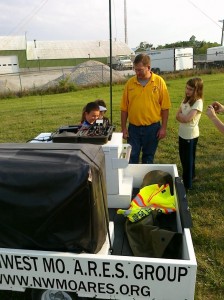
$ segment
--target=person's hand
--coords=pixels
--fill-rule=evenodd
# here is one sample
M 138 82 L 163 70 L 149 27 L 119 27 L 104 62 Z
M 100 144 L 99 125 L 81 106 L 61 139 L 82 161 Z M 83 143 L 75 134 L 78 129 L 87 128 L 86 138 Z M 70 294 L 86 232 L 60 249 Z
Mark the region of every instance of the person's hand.
M 211 119 L 215 117 L 216 117 L 216 112 L 213 105 L 209 105 L 206 112 L 206 115 Z
M 216 101 L 211 104 L 211 105 L 214 109 L 216 113 L 224 112 L 224 106 L 218 102 Z
M 127 139 L 128 137 L 128 130 L 126 128 L 122 130 L 123 135 L 123 139 Z
M 166 137 L 166 130 L 161 127 L 158 131 L 157 134 L 158 141 L 159 140 L 160 140 Z

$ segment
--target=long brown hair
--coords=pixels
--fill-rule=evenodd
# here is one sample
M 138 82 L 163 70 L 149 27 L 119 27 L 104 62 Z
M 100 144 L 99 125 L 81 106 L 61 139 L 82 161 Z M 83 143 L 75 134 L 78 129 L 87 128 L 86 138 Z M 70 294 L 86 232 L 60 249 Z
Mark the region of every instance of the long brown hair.
M 202 99 L 203 97 L 203 80 L 201 78 L 197 77 L 194 78 L 190 79 L 189 79 L 186 84 L 188 86 L 189 86 L 194 89 L 194 91 L 193 95 L 189 98 L 188 98 L 185 93 L 185 97 L 183 103 L 187 103 L 188 102 L 191 107 L 198 99 Z

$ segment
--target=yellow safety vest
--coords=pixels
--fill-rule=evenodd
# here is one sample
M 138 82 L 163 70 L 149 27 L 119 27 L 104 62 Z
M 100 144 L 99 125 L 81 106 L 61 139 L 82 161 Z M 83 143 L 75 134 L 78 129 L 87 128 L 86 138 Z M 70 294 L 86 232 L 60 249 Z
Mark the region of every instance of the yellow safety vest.
M 129 209 L 127 210 L 118 209 L 117 214 L 124 214 L 124 216 L 128 218 L 131 222 L 135 222 L 150 214 L 152 210 L 158 210 L 163 213 L 166 214 L 176 211 L 176 207 L 175 198 L 170 193 L 170 188 L 168 184 L 162 185 L 160 186 L 156 184 L 143 187 L 136 196 L 131 202 Z

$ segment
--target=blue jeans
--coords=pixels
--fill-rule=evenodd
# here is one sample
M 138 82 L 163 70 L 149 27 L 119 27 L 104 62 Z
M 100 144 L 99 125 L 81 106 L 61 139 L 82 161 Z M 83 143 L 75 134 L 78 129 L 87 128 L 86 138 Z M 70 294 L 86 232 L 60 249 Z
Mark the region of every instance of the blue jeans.
M 159 122 L 146 126 L 136 126 L 132 124 L 129 124 L 128 130 L 129 136 L 127 140 L 127 141 L 132 147 L 129 164 L 130 163 L 135 164 L 138 164 L 141 151 L 142 151 L 142 163 L 145 164 L 152 164 L 154 159 L 154 157 L 158 144 L 158 142 L 157 133 L 161 126 Z

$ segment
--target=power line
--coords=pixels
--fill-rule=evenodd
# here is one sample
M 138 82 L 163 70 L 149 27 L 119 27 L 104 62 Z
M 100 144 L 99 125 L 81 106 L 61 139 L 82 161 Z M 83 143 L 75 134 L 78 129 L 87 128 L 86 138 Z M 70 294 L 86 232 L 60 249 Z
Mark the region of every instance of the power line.
M 219 28 L 221 28 L 217 22 L 215 21 L 209 16 L 200 8 L 193 3 L 193 2 L 189 0 L 187 1 L 197 9 L 211 21 L 216 24 Z
M 36 7 L 24 18 L 12 29 L 8 35 L 13 35 L 14 33 L 19 32 L 21 28 L 27 24 L 39 11 L 45 4 L 49 1 L 47 0 L 42 0 L 42 2 Z

